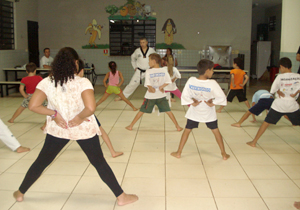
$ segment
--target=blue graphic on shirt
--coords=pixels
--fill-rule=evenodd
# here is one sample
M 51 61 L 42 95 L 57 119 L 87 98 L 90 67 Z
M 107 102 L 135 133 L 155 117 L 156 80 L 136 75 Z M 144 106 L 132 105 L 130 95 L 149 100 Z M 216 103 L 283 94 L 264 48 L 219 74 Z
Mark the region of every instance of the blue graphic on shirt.
M 164 77 L 165 75 L 165 73 L 152 73 L 154 74 L 150 74 L 150 78 L 157 77 Z
M 192 90 L 198 91 L 211 92 L 211 88 L 202 87 L 191 85 L 189 85 L 189 88 Z

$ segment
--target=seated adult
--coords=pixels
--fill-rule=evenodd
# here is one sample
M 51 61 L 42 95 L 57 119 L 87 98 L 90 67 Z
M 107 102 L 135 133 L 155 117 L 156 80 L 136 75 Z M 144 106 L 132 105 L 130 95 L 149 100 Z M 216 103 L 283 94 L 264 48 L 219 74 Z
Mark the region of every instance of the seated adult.
M 40 60 L 40 66 L 41 68 L 50 69 L 51 67 L 51 63 L 53 62 L 53 58 L 50 55 L 50 50 L 49 48 L 45 48 L 44 51 L 44 55 Z M 41 76 L 44 78 L 48 76 L 50 74 L 46 73 L 41 73 Z

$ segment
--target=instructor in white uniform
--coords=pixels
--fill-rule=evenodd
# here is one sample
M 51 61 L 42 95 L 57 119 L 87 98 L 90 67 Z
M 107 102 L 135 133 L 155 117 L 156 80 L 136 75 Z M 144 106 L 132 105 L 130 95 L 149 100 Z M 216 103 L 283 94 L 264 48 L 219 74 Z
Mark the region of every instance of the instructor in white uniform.
M 135 50 L 134 52 L 131 56 L 131 61 L 133 68 L 135 72 L 130 82 L 125 88 L 123 91 L 124 96 L 127 98 L 131 95 L 142 82 L 142 79 L 144 79 L 146 70 L 150 68 L 149 65 L 149 55 L 153 53 L 156 53 L 154 49 L 148 46 L 148 42 L 146 38 L 140 38 L 140 47 Z M 115 99 L 116 101 L 121 100 L 121 98 L 120 97 Z

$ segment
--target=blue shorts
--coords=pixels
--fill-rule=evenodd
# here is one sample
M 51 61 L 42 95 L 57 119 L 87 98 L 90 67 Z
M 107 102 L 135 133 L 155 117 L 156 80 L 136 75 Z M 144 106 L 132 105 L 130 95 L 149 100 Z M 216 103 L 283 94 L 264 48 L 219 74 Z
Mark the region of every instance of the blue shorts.
M 261 98 L 260 100 L 259 98 L 258 104 L 257 102 L 254 106 L 249 109 L 249 113 L 250 112 L 255 115 L 257 116 L 261 114 L 265 109 L 269 110 L 274 100 L 273 98 Z

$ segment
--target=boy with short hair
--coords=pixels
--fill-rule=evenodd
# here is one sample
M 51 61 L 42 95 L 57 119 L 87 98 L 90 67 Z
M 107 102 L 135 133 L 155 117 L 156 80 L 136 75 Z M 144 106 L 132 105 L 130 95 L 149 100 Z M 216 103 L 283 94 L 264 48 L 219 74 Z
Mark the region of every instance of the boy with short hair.
M 281 73 L 276 78 L 271 87 L 270 93 L 275 94 L 276 92 L 276 97 L 272 104 L 269 112 L 263 123 L 259 129 L 255 137 L 252 142 L 247 142 L 248 145 L 255 147 L 257 142 L 261 136 L 265 131 L 270 124 L 275 124 L 279 121 L 282 116 L 286 115 L 289 119 L 293 125 L 300 125 L 300 115 L 299 104 L 295 101 L 299 95 L 300 91 L 300 74 L 294 73 L 291 71 L 292 65 L 291 60 L 286 57 L 279 59 L 279 64 L 280 68 L 279 69 Z
M 166 96 L 164 89 L 168 84 L 172 83 L 171 79 L 168 72 L 166 68 L 160 68 L 159 64 L 161 63 L 161 56 L 155 53 L 149 54 L 149 63 L 150 69 L 146 70 L 144 86 L 148 88 L 148 89 L 145 95 L 144 101 L 139 111 L 134 119 L 130 125 L 125 128 L 131 130 L 136 122 L 137 122 L 144 113 L 152 113 L 154 105 L 158 105 L 159 112 L 165 112 L 170 118 L 176 126 L 177 131 L 181 131 L 182 129 L 178 124 L 173 114 L 170 109 Z
M 193 128 L 198 128 L 199 122 L 206 123 L 206 126 L 211 129 L 221 150 L 222 159 L 227 160 L 230 156 L 225 152 L 224 143 L 221 134 L 218 128 L 217 120 L 217 116 L 215 108 L 215 105 L 221 105 L 226 106 L 227 103 L 225 94 L 219 85 L 216 81 L 209 79 L 212 77 L 214 64 L 211 60 L 203 59 L 199 61 L 197 67 L 199 75 L 199 78 L 193 77 L 189 78 L 183 90 L 181 98 L 181 105 L 187 105 L 191 104 L 185 116 L 187 119 L 187 123 L 184 131 L 182 135 L 180 143 L 177 151 L 170 154 L 176 158 L 180 158 L 184 146 L 187 141 L 189 135 Z
M 32 95 L 34 92 L 38 83 L 44 79 L 40 76 L 36 75 L 36 67 L 35 63 L 32 62 L 26 65 L 26 71 L 28 75 L 27 77 L 22 78 L 20 88 L 19 86 L 19 91 L 22 95 L 24 98 L 24 99 L 21 105 L 16 111 L 12 117 L 8 122 L 13 123 L 16 118 L 27 108 Z M 43 105 L 46 106 L 47 106 L 46 100 Z M 25 86 L 26 88 L 26 93 L 24 90 Z
M 243 89 L 247 82 L 248 82 L 249 78 L 245 72 L 241 69 L 243 66 L 243 60 L 240 58 L 235 58 L 233 64 L 234 69 L 231 70 L 230 74 L 231 76 L 230 89 L 227 95 L 227 100 L 228 102 L 232 102 L 232 101 L 236 95 L 240 103 L 241 102 L 245 102 L 245 103 L 249 110 L 250 109 L 250 105 L 246 98 L 244 93 L 244 89 Z M 216 112 L 220 113 L 224 107 L 225 106 L 220 106 L 220 107 Z

